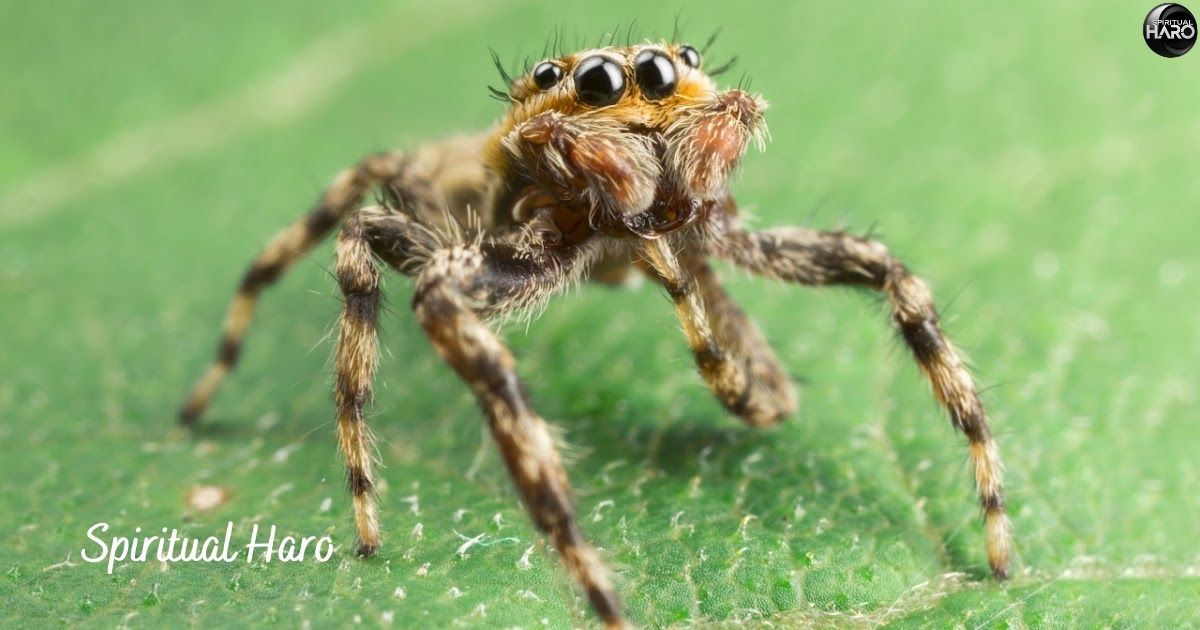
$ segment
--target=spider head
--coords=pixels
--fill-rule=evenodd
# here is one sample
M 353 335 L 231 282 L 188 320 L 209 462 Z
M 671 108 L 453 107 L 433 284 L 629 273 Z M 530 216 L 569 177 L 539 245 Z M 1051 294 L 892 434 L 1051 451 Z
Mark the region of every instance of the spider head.
M 703 65 L 700 52 L 690 45 L 659 42 L 633 46 L 597 48 L 535 63 L 528 72 L 512 81 L 505 96 L 511 105 L 496 134 L 501 146 L 499 172 L 519 172 L 559 198 L 626 215 L 644 211 L 666 190 L 674 197 L 710 201 L 727 195 L 727 180 L 752 141 L 761 146 L 767 134 L 763 116 L 766 104 L 762 98 L 737 89 L 721 91 Z

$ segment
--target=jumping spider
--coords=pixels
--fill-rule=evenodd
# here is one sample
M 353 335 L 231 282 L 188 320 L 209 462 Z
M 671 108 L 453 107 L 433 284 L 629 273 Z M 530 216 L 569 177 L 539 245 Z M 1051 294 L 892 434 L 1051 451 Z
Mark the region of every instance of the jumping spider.
M 752 426 L 774 425 L 796 408 L 795 390 L 757 328 L 730 298 L 707 260 L 714 257 L 769 278 L 805 285 L 854 285 L 880 291 L 890 302 L 894 323 L 954 424 L 966 435 L 985 522 L 988 560 L 996 578 L 1007 577 L 1011 542 L 1002 493 L 1002 466 L 970 373 L 943 333 L 929 290 L 879 243 L 843 233 L 790 227 L 751 232 L 742 227 L 727 182 L 750 143 L 763 143 L 765 100 L 740 89 L 719 91 L 694 47 L 663 42 L 587 50 L 540 62 L 501 93 L 510 105 L 504 117 L 485 134 L 426 145 L 413 152 L 375 154 L 340 173 L 307 216 L 279 234 L 248 268 L 228 312 L 216 361 L 197 383 L 181 411 L 184 423 L 194 423 L 236 362 L 260 292 L 338 226 L 336 274 L 344 299 L 334 363 L 338 435 L 353 503 L 361 556 L 372 556 L 382 543 L 373 489 L 372 442 L 364 420 L 378 358 L 381 262 L 416 280 L 412 308 L 433 346 L 474 392 L 509 471 L 536 526 L 549 536 L 601 619 L 611 627 L 625 624 L 605 565 L 581 534 L 571 502 L 569 482 L 547 425 L 531 407 L 509 351 L 486 320 L 538 306 L 580 278 L 615 283 L 641 272 L 661 284 L 672 299 L 701 376 L 722 405 Z M 379 190 L 379 205 L 362 205 L 370 190 Z

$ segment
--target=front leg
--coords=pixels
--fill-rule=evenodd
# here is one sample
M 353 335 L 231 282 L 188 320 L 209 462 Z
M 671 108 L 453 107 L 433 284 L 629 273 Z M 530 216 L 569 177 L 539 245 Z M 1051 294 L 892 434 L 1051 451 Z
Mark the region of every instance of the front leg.
M 989 565 L 997 578 L 1006 579 L 1011 553 L 1011 532 L 1004 505 L 1001 461 L 971 375 L 941 329 L 938 314 L 928 288 L 878 242 L 838 232 L 824 232 L 794 226 L 749 233 L 731 226 L 718 240 L 716 253 L 749 270 L 775 279 L 807 285 L 860 285 L 885 293 L 891 302 L 893 319 L 921 369 L 930 381 L 935 397 L 948 410 L 953 424 L 968 437 L 980 504 L 984 511 Z
M 494 332 L 480 320 L 480 314 L 497 313 L 531 305 L 557 291 L 585 265 L 590 253 L 574 247 L 552 253 L 518 248 L 506 244 L 490 243 L 479 246 L 464 244 L 435 252 L 419 276 L 413 302 L 414 312 L 437 351 L 472 389 L 487 418 L 488 425 L 524 503 L 538 528 L 549 535 L 569 570 L 587 594 L 594 610 L 609 628 L 624 625 L 607 570 L 597 553 L 586 543 L 578 527 L 571 502 L 569 483 L 552 437 L 545 422 L 532 409 L 516 371 L 514 358 Z

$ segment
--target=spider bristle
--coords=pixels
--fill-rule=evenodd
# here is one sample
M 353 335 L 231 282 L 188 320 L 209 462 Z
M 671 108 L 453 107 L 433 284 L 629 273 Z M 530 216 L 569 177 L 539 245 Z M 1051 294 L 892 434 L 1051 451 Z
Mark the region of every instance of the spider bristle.
M 734 56 L 728 60 L 728 61 L 714 69 L 706 72 L 711 77 L 718 76 L 728 71 L 734 67 L 738 61 L 738 56 Z
M 681 20 L 683 9 L 681 6 L 675 14 L 672 33 L 670 41 L 673 42 L 679 42 L 682 34 Z
M 513 81 L 512 77 L 504 67 L 499 55 L 493 48 L 489 47 L 488 49 L 491 55 L 493 63 L 506 85 L 512 85 Z
M 621 30 L 621 22 L 618 22 L 614 29 L 608 34 L 608 46 L 614 46 L 616 43 L 616 38 Z
M 508 92 L 499 89 L 488 84 L 487 88 L 489 91 L 489 97 L 506 103 L 511 102 L 512 99 Z
M 717 27 L 714 31 L 708 38 L 704 45 L 701 47 L 700 51 L 702 55 L 706 55 L 713 44 L 714 44 L 721 32 L 721 27 Z
M 627 30 L 625 38 L 625 46 L 627 47 L 632 46 L 633 40 L 633 33 L 637 20 L 635 19 L 630 22 Z

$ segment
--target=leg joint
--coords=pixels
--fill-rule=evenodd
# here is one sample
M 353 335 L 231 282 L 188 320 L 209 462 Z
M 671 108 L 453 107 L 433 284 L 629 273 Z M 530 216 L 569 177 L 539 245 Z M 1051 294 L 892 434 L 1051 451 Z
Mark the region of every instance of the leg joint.
M 266 263 L 255 261 L 246 271 L 239 287 L 240 291 L 247 293 L 257 293 L 264 287 L 276 281 L 279 277 L 286 263 L 282 258 Z
M 347 468 L 347 482 L 350 493 L 354 496 L 361 496 L 369 493 L 373 489 L 373 484 L 369 476 L 364 469 L 358 466 L 350 465 Z

